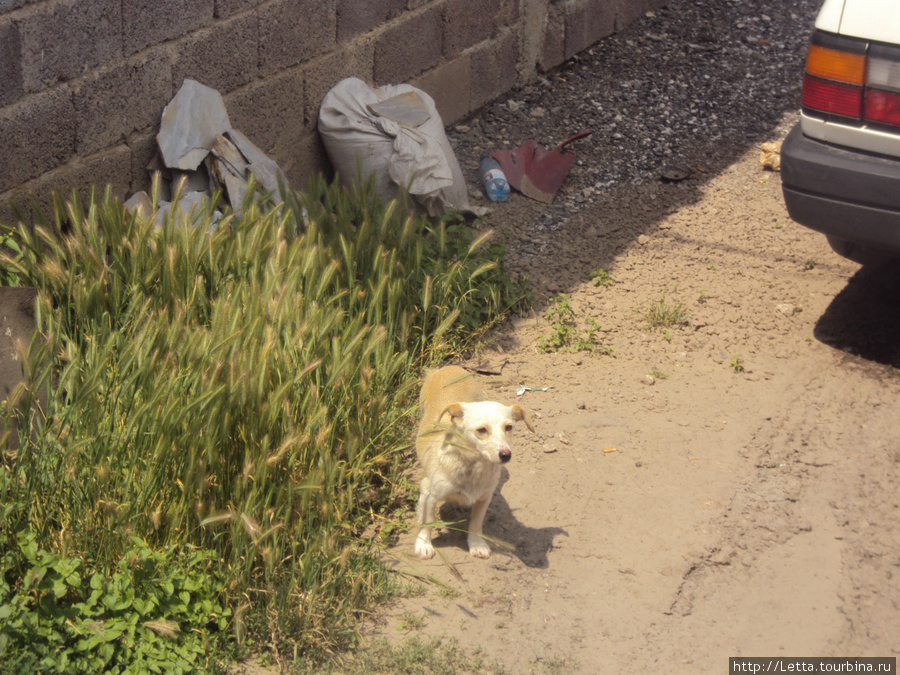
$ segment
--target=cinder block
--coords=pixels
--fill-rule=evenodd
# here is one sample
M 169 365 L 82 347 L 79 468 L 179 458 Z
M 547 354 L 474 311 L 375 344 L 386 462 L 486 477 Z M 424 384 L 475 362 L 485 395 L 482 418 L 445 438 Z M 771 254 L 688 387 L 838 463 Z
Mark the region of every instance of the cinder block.
M 122 199 L 129 193 L 131 185 L 131 149 L 122 144 L 88 157 L 78 158 L 55 171 L 45 175 L 35 181 L 37 194 L 51 194 L 55 188 L 68 200 L 75 191 L 81 199 L 87 200 L 93 189 L 98 200 L 102 198 L 105 189 L 110 186 L 115 197 Z
M 158 124 L 163 109 L 173 95 L 169 47 L 165 46 L 93 72 L 73 84 L 75 110 L 77 115 L 76 150 L 78 154 L 89 154 L 123 141 L 130 133 Z
M 226 18 L 238 13 L 251 9 L 266 0 L 215 0 L 214 14 L 216 18 Z
M 124 199 L 131 189 L 131 176 L 132 154 L 131 149 L 124 143 L 91 156 L 75 161 L 66 176 L 50 183 L 59 186 L 71 195 L 72 190 L 76 190 L 82 198 L 87 198 L 92 187 L 96 187 L 98 200 L 108 185 L 112 188 L 112 194 L 119 199 Z
M 616 23 L 616 4 L 607 0 L 579 0 L 566 5 L 565 36 L 565 58 L 568 58 L 584 50 L 602 38 L 610 35 L 615 31 Z
M 445 57 L 452 58 L 464 50 L 494 36 L 502 3 L 501 0 L 480 0 L 476 2 L 469 0 L 452 0 L 444 6 L 444 14 L 443 18 L 444 32 L 443 52 Z
M 122 199 L 130 190 L 131 151 L 126 145 L 120 145 L 87 158 L 78 158 L 7 193 L 0 200 L 4 208 L 9 208 L 9 200 L 14 201 L 23 212 L 28 224 L 34 221 L 39 210 L 50 223 L 53 219 L 52 198 L 55 189 L 67 201 L 71 199 L 72 191 L 76 192 L 83 201 L 88 199 L 92 189 L 95 189 L 98 200 L 102 198 L 106 186 L 110 184 L 114 196 Z M 4 214 L 0 210 L 0 222 Z
M 21 221 L 13 217 L 13 204 L 17 208 L 23 223 L 29 226 L 39 222 L 39 212 L 47 223 L 53 223 L 53 213 L 52 188 L 48 188 L 42 184 L 39 193 L 35 187 L 36 183 L 29 183 L 19 189 L 5 193 L 0 201 L 0 222 L 14 225 Z
M 508 31 L 497 39 L 488 44 L 483 48 L 475 50 L 471 55 L 471 108 L 476 109 L 511 89 L 515 86 L 517 78 L 518 48 L 518 37 L 514 32 Z
M 122 16 L 124 55 L 128 56 L 145 48 L 186 34 L 209 25 L 213 20 L 214 0 L 121 0 Z
M 385 22 L 398 16 L 406 7 L 406 0 L 368 0 L 364 2 L 357 0 L 338 0 L 337 9 L 337 38 L 339 44 L 346 41 L 355 36 L 372 30 Z
M 129 194 L 142 190 L 149 191 L 151 184 L 151 176 L 147 169 L 151 161 L 157 153 L 158 149 L 156 138 L 157 128 L 154 124 L 152 130 L 135 133 L 126 141 L 131 153 L 131 161 Z
M 0 145 L 3 149 L 3 158 L 0 162 L 0 192 L 6 191 L 58 166 L 73 156 L 75 148 L 75 116 L 71 90 L 66 85 L 62 85 L 26 98 L 0 111 Z
M 289 185 L 298 190 L 305 190 L 313 173 L 320 173 L 328 180 L 333 180 L 334 173 L 329 161 L 320 135 L 315 131 L 303 133 L 289 146 L 275 153 L 273 157 L 278 163 L 284 172 Z
M 301 63 L 329 50 L 335 45 L 336 27 L 336 0 L 278 0 L 259 9 L 259 63 L 260 75 L 266 76 L 288 67 Z
M 21 98 L 23 91 L 23 82 L 21 66 L 21 52 L 18 26 L 10 20 L 0 21 L 0 108 Z
M 545 72 L 561 64 L 565 59 L 565 18 L 559 6 L 551 6 L 548 11 L 547 19 L 544 30 L 543 38 L 537 65 L 540 71 Z
M 373 82 L 374 39 L 369 38 L 360 38 L 346 45 L 341 49 L 314 60 L 305 65 L 305 120 L 308 130 L 315 130 L 318 120 L 318 114 L 322 100 L 331 88 L 340 81 L 349 77 L 356 77 L 368 83 Z
M 224 98 L 232 126 L 243 133 L 272 158 L 284 153 L 299 135 L 305 132 L 304 107 L 304 80 L 303 73 L 299 66 L 238 89 Z
M 441 57 L 443 29 L 441 7 L 433 6 L 412 15 L 385 30 L 376 40 L 374 58 L 374 77 L 377 84 L 394 84 L 404 82 L 435 65 Z
M 14 226 L 17 222 L 10 200 L 15 196 L 12 190 L 4 193 L 0 194 L 0 224 L 8 226 Z
M 27 225 L 31 225 L 37 221 L 36 212 L 40 210 L 48 222 L 52 221 L 52 193 L 41 192 L 37 194 L 27 185 L 3 194 L 0 198 L 0 223 L 15 225 L 21 221 L 14 216 L 14 207 L 17 208 L 22 222 Z
M 173 81 L 176 89 L 185 78 L 194 79 L 225 94 L 255 79 L 258 59 L 258 21 L 255 13 L 247 13 L 231 19 L 218 22 L 212 27 L 200 30 L 185 37 L 176 44 L 172 68 Z
M 444 125 L 450 125 L 466 116 L 471 109 L 471 90 L 472 86 L 471 71 L 471 63 L 468 55 L 464 55 L 451 62 L 441 65 L 418 78 L 413 84 L 423 90 L 433 98 L 439 114 Z
M 122 57 L 121 12 L 121 0 L 71 0 L 40 5 L 24 15 L 18 22 L 21 44 L 23 86 L 26 92 L 36 92 L 62 81 L 70 80 L 97 66 Z

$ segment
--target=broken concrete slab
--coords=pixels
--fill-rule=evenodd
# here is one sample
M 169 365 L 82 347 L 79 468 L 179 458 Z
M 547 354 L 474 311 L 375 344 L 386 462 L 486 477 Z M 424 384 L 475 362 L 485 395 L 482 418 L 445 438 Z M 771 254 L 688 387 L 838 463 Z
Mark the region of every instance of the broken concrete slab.
M 253 142 L 237 129 L 230 129 L 224 135 L 234 144 L 249 163 L 253 163 L 268 160 L 274 164 L 274 162 L 267 157 L 263 151 L 258 148 Z
M 31 341 L 37 332 L 35 309 L 37 301 L 38 289 L 25 287 L 2 287 L 0 291 L 0 400 L 14 405 L 25 393 L 30 383 L 26 381 L 23 365 Z M 30 393 L 36 396 L 39 404 L 31 407 L 31 419 L 32 429 L 36 430 L 36 424 L 47 409 L 48 398 L 46 387 Z M 5 446 L 12 451 L 20 446 L 17 419 L 12 419 L 10 428 L 6 428 L 5 422 L 0 415 L 0 439 L 9 432 Z
M 226 171 L 223 177 L 228 200 L 235 214 L 241 215 L 248 188 L 248 183 L 245 179 L 236 176 Z
M 37 288 L 15 287 L 2 287 L 0 291 L 0 400 L 8 401 L 13 391 L 23 379 L 23 354 L 27 352 L 28 346 L 36 331 L 35 308 L 37 296 Z
M 151 180 L 151 184 L 157 186 L 158 193 L 157 198 L 161 201 L 171 201 L 171 194 L 172 172 L 165 164 L 158 150 L 154 154 L 150 162 L 147 164 L 146 169 Z
M 236 177 L 246 178 L 247 161 L 236 145 L 223 135 L 217 135 L 211 151 L 213 155 L 220 163 L 225 171 L 226 170 Z
M 188 224 L 196 224 L 203 214 L 209 210 L 211 201 L 210 196 L 204 192 L 190 192 L 182 195 L 177 202 L 162 202 L 158 204 L 158 209 L 154 217 L 154 223 L 155 227 L 161 227 L 171 211 L 173 216 Z M 213 214 L 213 223 L 210 229 L 215 229 L 217 223 L 223 216 L 217 209 Z
M 184 171 L 176 170 L 172 172 L 171 184 L 175 191 L 185 192 L 206 191 L 209 187 L 209 175 L 206 167 L 201 163 L 195 171 Z
M 203 194 L 207 200 L 218 193 L 216 206 L 230 205 L 238 215 L 242 210 L 252 175 L 261 188 L 279 202 L 283 201 L 280 185 L 287 183 L 279 166 L 244 135 L 231 127 L 223 99 L 217 91 L 187 78 L 163 112 L 157 140 L 159 152 L 147 166 L 158 195 L 158 211 L 155 215 L 147 205 L 148 197 L 131 196 L 128 206 L 160 224 L 172 207 L 171 202 L 178 197 L 181 211 L 185 213 Z
M 144 191 L 139 191 L 134 194 L 124 203 L 124 207 L 130 212 L 145 220 L 150 220 L 153 216 L 152 198 Z
M 241 132 L 236 129 L 231 129 L 225 134 L 234 144 L 249 163 L 249 170 L 255 177 L 260 186 L 272 195 L 277 202 L 284 200 L 278 183 L 287 184 L 283 174 L 277 163 L 272 160 Z
M 197 169 L 211 149 L 217 135 L 227 132 L 231 127 L 224 101 L 219 92 L 194 80 L 186 79 L 172 100 L 163 111 L 160 129 L 156 139 L 165 165 L 170 168 L 192 171 Z
M 270 160 L 262 162 L 254 162 L 249 165 L 249 172 L 255 177 L 258 184 L 268 193 L 272 195 L 273 199 L 277 202 L 283 202 L 283 197 L 279 184 L 280 180 L 282 185 L 286 183 L 284 176 L 279 167 Z
M 210 168 L 211 175 L 215 182 L 210 185 L 220 185 L 224 188 L 225 194 L 235 213 L 239 214 L 242 209 L 248 186 L 247 174 L 248 166 L 247 161 L 235 145 L 223 135 L 218 135 L 206 163 Z

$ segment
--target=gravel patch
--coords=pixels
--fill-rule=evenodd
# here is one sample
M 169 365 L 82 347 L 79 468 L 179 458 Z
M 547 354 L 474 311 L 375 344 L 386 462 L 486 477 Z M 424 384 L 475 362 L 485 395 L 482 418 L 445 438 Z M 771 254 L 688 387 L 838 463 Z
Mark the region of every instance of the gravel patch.
M 819 0 L 741 2 L 737 0 L 673 0 L 667 7 L 651 12 L 616 35 L 608 37 L 533 83 L 518 89 L 449 129 L 449 135 L 474 197 L 484 199 L 476 174 L 480 153 L 515 147 L 533 137 L 548 148 L 583 130 L 593 130 L 593 135 L 568 147 L 578 158 L 551 207 L 531 208 L 519 226 L 545 232 L 558 230 L 576 214 L 604 200 L 604 195 L 624 184 L 663 180 L 703 181 L 749 147 L 770 138 L 786 112 L 799 109 L 800 87 L 807 46 Z

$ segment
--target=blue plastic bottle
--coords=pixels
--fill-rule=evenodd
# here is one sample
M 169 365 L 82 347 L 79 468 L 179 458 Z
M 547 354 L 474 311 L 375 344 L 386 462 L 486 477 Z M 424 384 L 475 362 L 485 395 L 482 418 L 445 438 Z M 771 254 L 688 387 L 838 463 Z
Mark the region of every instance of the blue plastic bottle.
M 488 197 L 492 201 L 498 201 L 502 202 L 506 201 L 509 190 L 509 185 L 505 176 L 498 162 L 485 153 L 481 156 L 479 168 L 480 177 Z

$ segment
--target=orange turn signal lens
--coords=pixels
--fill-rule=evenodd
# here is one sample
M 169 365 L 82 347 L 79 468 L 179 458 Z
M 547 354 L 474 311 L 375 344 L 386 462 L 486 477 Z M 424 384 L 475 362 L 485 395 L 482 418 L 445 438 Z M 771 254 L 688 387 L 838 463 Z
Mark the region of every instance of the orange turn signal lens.
M 806 65 L 806 72 L 811 75 L 829 80 L 858 85 L 864 85 L 866 76 L 866 56 L 862 54 L 854 54 L 835 50 L 812 44 L 809 50 Z

